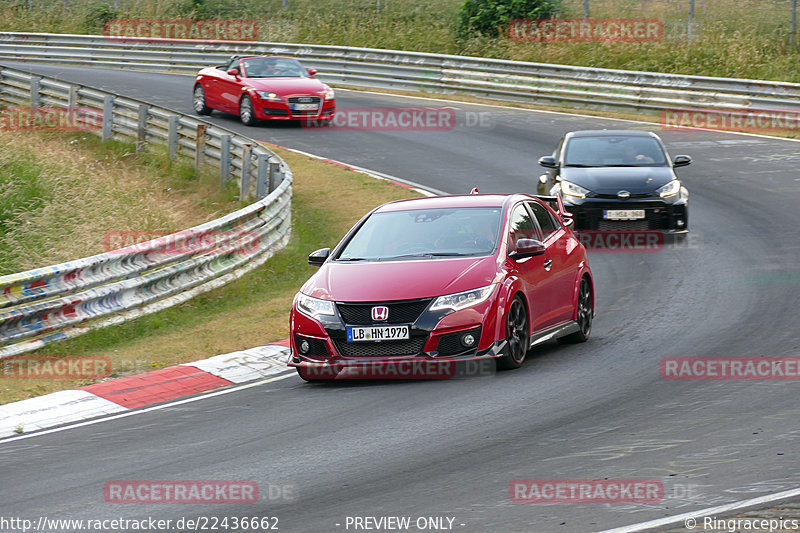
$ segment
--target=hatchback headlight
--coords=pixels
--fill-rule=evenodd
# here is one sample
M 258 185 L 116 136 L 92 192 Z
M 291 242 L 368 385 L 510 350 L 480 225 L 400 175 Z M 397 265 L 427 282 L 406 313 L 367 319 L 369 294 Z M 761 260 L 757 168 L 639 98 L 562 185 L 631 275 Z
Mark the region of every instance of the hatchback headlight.
M 673 180 L 656 190 L 656 192 L 662 197 L 668 197 L 676 195 L 680 192 L 681 184 L 679 180 Z
M 585 198 L 591 191 L 585 188 L 571 182 L 562 180 L 560 183 L 562 193 L 567 196 L 571 196 L 581 198 Z
M 274 101 L 281 101 L 281 97 L 275 93 L 274 92 L 264 91 L 256 91 L 256 92 L 260 98 L 267 100 Z
M 480 288 L 447 295 L 436 298 L 429 309 L 430 311 L 449 310 L 453 312 L 473 306 L 483 302 L 489 298 L 495 289 L 496 284 L 492 284 L 487 286 Z
M 323 315 L 335 316 L 333 301 L 317 299 L 301 293 L 297 293 L 295 300 L 297 309 L 304 314 L 312 318 L 317 319 Z

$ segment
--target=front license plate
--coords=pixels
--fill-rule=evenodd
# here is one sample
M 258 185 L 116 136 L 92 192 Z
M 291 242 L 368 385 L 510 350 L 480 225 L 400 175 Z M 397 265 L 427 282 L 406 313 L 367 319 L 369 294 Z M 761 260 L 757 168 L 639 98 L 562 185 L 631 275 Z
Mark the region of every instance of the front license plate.
M 351 342 L 373 341 L 392 340 L 408 340 L 410 337 L 410 329 L 408 325 L 400 325 L 396 326 L 380 326 L 358 327 L 347 327 L 347 340 Z
M 645 218 L 645 210 L 604 210 L 603 215 L 604 219 L 611 220 L 637 220 Z
M 306 103 L 308 104 L 292 104 L 292 110 L 296 111 L 300 111 L 317 110 L 318 108 L 318 104 L 310 103 Z

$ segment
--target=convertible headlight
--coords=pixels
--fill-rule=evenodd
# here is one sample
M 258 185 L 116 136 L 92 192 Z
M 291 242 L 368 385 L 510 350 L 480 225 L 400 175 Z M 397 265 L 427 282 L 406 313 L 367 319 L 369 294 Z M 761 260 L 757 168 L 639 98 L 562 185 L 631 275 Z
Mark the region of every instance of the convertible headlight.
M 656 192 L 662 197 L 668 197 L 676 195 L 680 192 L 681 184 L 679 180 L 673 180 L 656 190 Z
M 335 93 L 333 89 L 329 88 L 324 92 L 324 96 L 325 100 L 331 100 L 335 98 Z
M 436 298 L 429 309 L 431 311 L 447 310 L 456 311 L 464 309 L 478 304 L 488 299 L 494 291 L 496 284 L 492 284 L 487 286 L 480 288 L 443 296 Z
M 581 198 L 585 198 L 588 193 L 592 192 L 587 189 L 571 182 L 562 180 L 560 183 L 561 187 L 561 191 L 563 195 L 568 196 L 572 196 Z
M 323 300 L 311 297 L 301 293 L 298 293 L 295 300 L 298 310 L 309 317 L 316 319 L 323 315 L 335 316 L 333 302 L 328 300 Z
M 275 93 L 274 92 L 264 91 L 256 91 L 256 92 L 260 98 L 267 100 L 274 101 L 281 101 L 281 97 Z

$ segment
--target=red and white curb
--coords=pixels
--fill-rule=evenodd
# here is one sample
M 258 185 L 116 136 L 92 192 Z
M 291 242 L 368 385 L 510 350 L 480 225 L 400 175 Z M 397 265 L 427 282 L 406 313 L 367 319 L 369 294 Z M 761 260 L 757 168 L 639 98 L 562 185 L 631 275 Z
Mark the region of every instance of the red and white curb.
M 57 392 L 0 406 L 0 438 L 86 420 L 100 416 L 118 413 L 232 385 L 239 384 L 291 371 L 286 365 L 289 355 L 288 340 L 282 342 L 215 356 L 207 359 L 98 383 L 76 389 Z

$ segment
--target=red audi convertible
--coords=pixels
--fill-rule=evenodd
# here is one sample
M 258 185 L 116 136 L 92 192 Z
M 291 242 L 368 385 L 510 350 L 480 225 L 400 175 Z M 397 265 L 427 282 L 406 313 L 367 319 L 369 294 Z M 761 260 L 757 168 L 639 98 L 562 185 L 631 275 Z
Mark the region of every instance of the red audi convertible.
M 411 362 L 406 368 L 422 370 L 435 363 L 494 358 L 498 369 L 519 368 L 533 345 L 553 338 L 565 343 L 584 342 L 590 335 L 594 311 L 593 280 L 585 249 L 570 228 L 571 221 L 559 197 L 473 194 L 414 199 L 389 203 L 375 209 L 356 224 L 333 250 L 326 248 L 310 254 L 308 263 L 320 267 L 295 296 L 290 318 L 291 365 L 308 381 L 335 379 L 347 367 Z
M 233 56 L 227 64 L 203 69 L 197 75 L 193 90 L 193 105 L 195 112 L 201 115 L 209 115 L 214 109 L 239 116 L 245 125 L 252 126 L 262 119 L 316 121 L 323 124 L 330 122 L 335 113 L 335 96 L 332 88 L 313 77 L 316 73 L 315 69 L 306 69 L 294 58 L 275 56 Z

